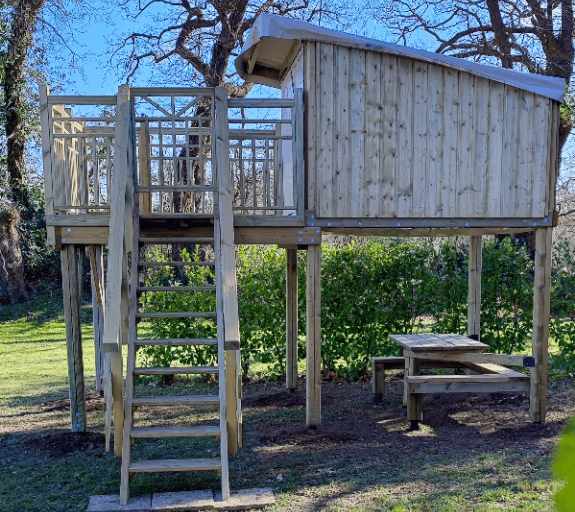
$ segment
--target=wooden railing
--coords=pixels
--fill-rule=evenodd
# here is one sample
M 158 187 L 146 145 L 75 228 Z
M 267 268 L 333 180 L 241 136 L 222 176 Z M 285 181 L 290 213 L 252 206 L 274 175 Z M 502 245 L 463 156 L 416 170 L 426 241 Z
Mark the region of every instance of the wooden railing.
M 129 104 L 132 113 L 130 117 L 134 136 L 130 140 L 132 155 L 129 183 L 133 180 L 139 191 L 141 214 L 155 216 L 172 216 L 211 213 L 217 182 L 213 172 L 214 89 L 167 88 L 131 88 Z M 55 229 L 59 226 L 109 226 L 111 186 L 115 170 L 116 142 L 117 130 L 121 128 L 116 117 L 118 96 L 51 96 L 45 86 L 41 88 L 42 128 L 48 243 L 56 244 Z M 229 161 L 234 187 L 233 207 L 236 225 L 295 225 L 304 223 L 303 114 L 302 93 L 298 91 L 294 99 L 228 99 Z M 67 105 L 76 105 L 75 113 Z
M 234 206 L 235 217 L 241 216 L 240 224 L 303 223 L 304 213 L 303 125 L 303 107 L 302 92 L 298 91 L 295 99 L 229 99 L 228 104 L 230 111 L 229 125 L 230 155 L 230 165 L 235 189 Z
M 113 163 L 115 128 L 115 117 L 110 107 L 116 105 L 116 96 L 80 96 L 76 97 L 50 96 L 46 85 L 40 88 L 45 191 L 46 218 L 49 244 L 55 245 L 55 227 L 70 225 L 109 225 L 110 187 Z M 101 114 L 92 116 L 74 115 L 73 109 L 63 107 L 70 104 L 99 109 Z

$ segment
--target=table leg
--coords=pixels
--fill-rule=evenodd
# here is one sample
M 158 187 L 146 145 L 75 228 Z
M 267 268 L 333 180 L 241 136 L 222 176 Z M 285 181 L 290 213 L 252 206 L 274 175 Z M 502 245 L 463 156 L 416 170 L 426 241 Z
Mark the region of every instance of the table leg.
M 418 393 L 411 393 L 407 382 L 404 383 L 404 397 L 407 403 L 407 418 L 410 422 L 410 430 L 417 430 L 419 427 L 419 421 L 423 421 L 422 408 L 422 394 Z M 406 369 L 405 376 L 412 375 L 410 376 L 420 375 L 420 361 L 415 358 L 406 358 Z

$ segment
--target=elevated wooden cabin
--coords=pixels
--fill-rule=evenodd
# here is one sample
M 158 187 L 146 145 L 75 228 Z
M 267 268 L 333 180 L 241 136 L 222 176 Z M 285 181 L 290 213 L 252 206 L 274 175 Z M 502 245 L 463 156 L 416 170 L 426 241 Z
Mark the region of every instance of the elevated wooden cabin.
M 137 340 L 137 321 L 148 313 L 138 310 L 138 272 L 132 272 L 129 286 L 127 255 L 132 255 L 132 270 L 140 265 L 138 246 L 213 242 L 218 310 L 210 313 L 218 322 L 219 369 L 220 381 L 226 383 L 216 400 L 221 408 L 221 452 L 234 452 L 241 440 L 241 406 L 238 389 L 240 352 L 233 244 L 244 243 L 278 244 L 287 249 L 287 386 L 297 387 L 297 249 L 307 250 L 307 425 L 321 424 L 321 232 L 387 236 L 470 235 L 469 335 L 480 337 L 482 235 L 536 231 L 533 355 L 535 360 L 530 382 L 516 389 L 531 391 L 531 420 L 545 421 L 550 296 L 551 238 L 555 218 L 555 191 L 559 158 L 558 143 L 559 107 L 566 85 L 559 79 L 522 74 L 341 33 L 267 14 L 259 17 L 235 66 L 244 78 L 282 90 L 279 99 L 232 99 L 225 89 L 162 89 L 121 87 L 115 96 L 51 96 L 46 86 L 41 89 L 42 126 L 48 241 L 61 249 L 69 355 L 72 422 L 76 429 L 85 428 L 78 295 L 78 250 L 89 246 L 94 284 L 95 335 L 108 385 L 107 397 L 114 395 L 116 453 L 124 452 L 122 471 L 122 502 L 127 502 L 129 473 L 159 470 L 152 464 L 131 464 L 133 376 L 144 370 L 135 368 L 135 344 L 176 344 L 177 340 Z M 120 345 L 129 344 L 125 427 Z M 216 469 L 222 472 L 222 490 L 227 488 L 227 457 L 219 467 L 186 461 L 185 469 Z M 104 245 L 108 245 L 108 262 L 103 264 Z M 208 340 L 178 340 L 187 344 Z M 106 425 L 110 425 L 111 397 Z M 181 312 L 188 318 L 199 312 Z M 183 462 L 168 470 L 181 470 Z
M 523 74 L 341 33 L 272 15 L 262 15 L 257 21 L 250 38 L 236 62 L 237 69 L 244 78 L 281 89 L 282 97 L 291 98 L 299 87 L 304 91 L 305 115 L 306 223 L 314 214 L 315 224 L 324 228 L 345 227 L 529 228 L 552 225 L 555 206 L 554 190 L 558 167 L 557 134 L 560 104 L 566 84 L 560 79 Z

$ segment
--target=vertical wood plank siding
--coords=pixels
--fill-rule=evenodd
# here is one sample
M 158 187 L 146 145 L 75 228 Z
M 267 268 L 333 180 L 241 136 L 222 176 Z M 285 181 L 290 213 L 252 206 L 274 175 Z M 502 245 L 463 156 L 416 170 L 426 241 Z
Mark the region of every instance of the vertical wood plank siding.
M 557 105 L 551 100 L 538 95 L 461 71 L 401 57 L 318 42 L 304 42 L 298 58 L 297 74 L 301 74 L 306 95 L 307 207 L 325 218 L 541 218 L 554 208 L 554 197 L 550 197 L 555 181 L 556 149 L 551 143 L 557 120 Z

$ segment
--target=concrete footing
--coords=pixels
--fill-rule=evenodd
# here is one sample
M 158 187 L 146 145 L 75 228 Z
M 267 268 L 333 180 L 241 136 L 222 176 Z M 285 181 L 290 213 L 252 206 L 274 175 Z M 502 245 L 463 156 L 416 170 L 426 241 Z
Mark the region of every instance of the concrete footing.
M 208 510 L 225 511 L 259 509 L 276 504 L 273 492 L 269 487 L 260 489 L 252 489 L 231 491 L 230 499 L 226 501 L 221 501 L 221 493 L 209 491 L 194 491 L 161 493 L 143 496 L 135 496 L 130 499 L 128 505 L 124 506 L 120 505 L 119 495 L 110 495 L 90 496 L 87 512 L 188 512 Z

